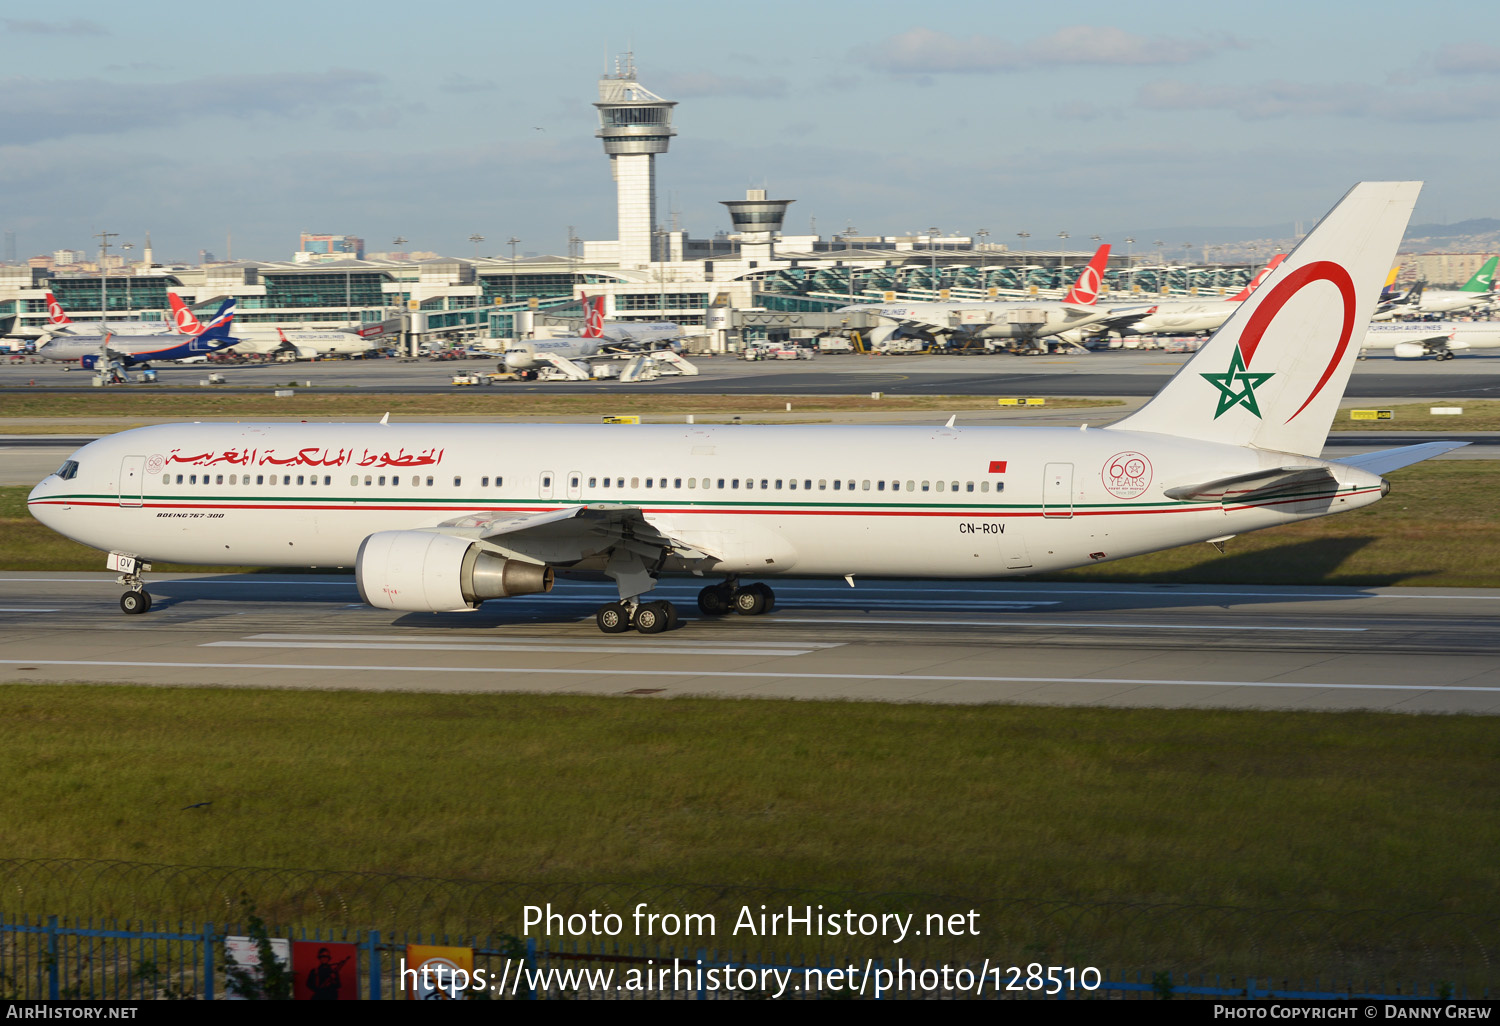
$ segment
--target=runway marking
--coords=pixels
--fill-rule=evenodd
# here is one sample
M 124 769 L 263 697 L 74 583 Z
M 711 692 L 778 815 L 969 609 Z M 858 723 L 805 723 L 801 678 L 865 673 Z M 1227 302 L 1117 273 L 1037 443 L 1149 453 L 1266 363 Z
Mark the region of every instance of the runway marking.
M 9 613 L 51 613 L 58 612 L 61 610 L 55 609 L 31 608 L 22 608 L 0 607 L 0 612 Z
M 391 642 L 391 635 L 275 633 L 259 633 L 247 636 L 247 640 L 268 641 L 331 641 L 354 642 Z M 471 642 L 476 645 L 509 644 L 532 644 L 545 646 L 555 644 L 559 639 L 507 635 L 500 638 L 480 637 L 430 638 L 430 642 Z M 722 642 L 740 648 L 767 649 L 815 649 L 844 647 L 844 642 L 746 641 Z M 674 639 L 655 639 L 649 643 L 661 648 L 713 646 L 720 643 Z M 612 644 L 611 639 L 600 638 L 596 641 L 569 642 L 576 645 Z M 427 643 L 429 638 L 413 636 L 401 640 L 414 643 Z
M 607 670 L 610 676 L 734 678 L 801 680 L 896 681 L 943 683 L 1014 683 L 1152 686 L 1188 686 L 1242 688 L 1500 693 L 1500 685 L 1358 684 L 1295 682 L 1180 680 L 1141 678 L 1099 678 L 906 674 L 855 674 L 737 671 L 710 667 L 696 670 Z M 12 664 L 66 666 L 130 667 L 162 669 L 271 670 L 430 673 L 478 673 L 565 676 L 595 676 L 598 670 L 513 667 L 402 666 L 357 664 L 287 664 L 142 661 L 0 659 L 0 665 Z
M 957 621 L 875 619 L 871 618 L 850 619 L 792 618 L 774 617 L 772 622 L 822 625 L 837 624 L 856 624 L 922 626 L 947 625 L 958 626 L 1045 627 L 1079 629 L 1183 630 L 1258 631 L 1311 632 L 1366 632 L 1368 627 L 1323 627 L 1187 624 L 1156 624 L 1143 622 L 1119 623 L 1056 622 L 1036 621 Z
M 639 646 L 588 642 L 563 644 L 543 639 L 526 639 L 487 641 L 476 639 L 472 642 L 431 640 L 415 640 L 402 642 L 350 639 L 335 640 L 245 640 L 202 643 L 199 647 L 358 650 L 407 650 L 465 652 L 534 652 L 580 654 L 704 655 L 711 656 L 780 656 L 805 655 L 816 650 L 840 647 L 842 643 L 810 643 L 803 645 L 784 643 L 761 646 L 750 643 L 746 645 L 703 643 L 656 643 Z

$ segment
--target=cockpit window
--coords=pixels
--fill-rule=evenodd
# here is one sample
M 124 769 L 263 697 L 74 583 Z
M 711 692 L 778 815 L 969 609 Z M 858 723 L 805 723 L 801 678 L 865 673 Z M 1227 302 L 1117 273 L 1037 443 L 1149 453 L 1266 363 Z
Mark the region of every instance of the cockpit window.
M 72 460 L 67 460 L 59 469 L 55 474 L 63 480 L 71 480 L 75 478 L 79 468 L 79 462 Z

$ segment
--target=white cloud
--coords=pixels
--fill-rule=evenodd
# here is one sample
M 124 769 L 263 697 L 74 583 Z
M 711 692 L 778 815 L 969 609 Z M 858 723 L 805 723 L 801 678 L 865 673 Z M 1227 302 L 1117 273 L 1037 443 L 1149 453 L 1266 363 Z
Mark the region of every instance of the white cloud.
M 1310 118 L 1361 118 L 1392 122 L 1461 122 L 1493 120 L 1500 112 L 1488 94 L 1464 89 L 1413 91 L 1350 83 L 1309 83 L 1278 80 L 1243 86 L 1214 86 L 1176 80 L 1158 80 L 1141 86 L 1137 98 L 1140 107 L 1156 110 L 1224 110 L 1248 121 L 1293 117 Z
M 110 34 L 96 22 L 80 19 L 75 19 L 65 22 L 48 22 L 26 19 L 4 19 L 0 22 L 8 32 L 43 35 L 90 36 L 102 36 Z
M 863 50 L 856 56 L 898 73 L 917 74 L 1011 72 L 1044 65 L 1167 66 L 1190 63 L 1245 44 L 1229 36 L 1189 38 L 1164 36 L 1144 36 L 1111 26 L 1080 25 L 1065 27 L 1045 37 L 1016 42 L 992 36 L 972 35 L 961 37 L 925 28 L 913 28 Z
M 75 136 L 134 132 L 178 125 L 199 117 L 244 118 L 255 115 L 289 115 L 376 100 L 374 87 L 384 80 L 378 75 L 349 69 L 304 74 L 216 76 L 161 84 L 120 83 L 101 79 L 49 80 L 15 77 L 0 82 L 9 107 L 3 132 L 8 143 L 24 143 Z

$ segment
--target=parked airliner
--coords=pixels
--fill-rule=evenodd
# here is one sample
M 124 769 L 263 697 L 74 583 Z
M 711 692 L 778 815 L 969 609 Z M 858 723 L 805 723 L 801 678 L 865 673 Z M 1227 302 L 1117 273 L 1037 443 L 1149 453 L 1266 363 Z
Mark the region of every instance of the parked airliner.
M 1370 350 L 1392 350 L 1395 357 L 1407 359 L 1431 356 L 1440 361 L 1451 360 L 1461 351 L 1500 348 L 1500 322 L 1490 321 L 1459 322 L 1454 320 L 1371 323 L 1361 346 L 1361 359 Z
M 106 564 L 120 573 L 125 613 L 150 609 L 142 577 L 153 560 L 259 566 L 353 567 L 365 602 L 392 611 L 470 611 L 486 600 L 551 590 L 555 574 L 603 575 L 616 583 L 619 598 L 597 610 L 597 625 L 606 633 L 664 631 L 678 618 L 671 602 L 642 600 L 664 574 L 718 577 L 698 595 L 701 613 L 763 613 L 775 602 L 770 587 L 746 579 L 797 576 L 977 579 L 1055 571 L 1356 509 L 1374 503 L 1390 490 L 1382 474 L 1462 445 L 1439 441 L 1329 461 L 1319 456 L 1383 280 L 1418 195 L 1420 182 L 1358 184 L 1145 407 L 1107 428 L 911 426 L 646 426 L 266 423 L 172 424 L 135 429 L 91 442 L 31 491 L 31 514 L 61 534 L 110 553 Z
M 233 345 L 238 340 L 229 335 L 235 302 L 232 298 L 224 301 L 210 328 L 196 336 L 186 337 L 174 334 L 123 335 L 119 334 L 56 336 L 37 350 L 37 355 L 46 359 L 63 362 L 79 362 L 88 370 L 98 363 L 112 362 L 126 368 L 154 361 L 177 361 L 202 357 Z

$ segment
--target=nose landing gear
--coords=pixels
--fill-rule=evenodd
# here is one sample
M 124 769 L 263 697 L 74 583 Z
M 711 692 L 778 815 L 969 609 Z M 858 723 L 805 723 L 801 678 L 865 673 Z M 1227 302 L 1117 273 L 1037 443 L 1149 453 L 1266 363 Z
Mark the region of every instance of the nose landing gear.
M 116 579 L 116 583 L 129 589 L 121 596 L 120 605 L 122 612 L 128 615 L 135 615 L 147 613 L 152 605 L 152 598 L 145 590 L 144 583 L 141 575 L 151 570 L 151 564 L 140 560 L 133 556 L 111 552 L 107 562 L 108 569 L 120 571 L 120 575 Z

